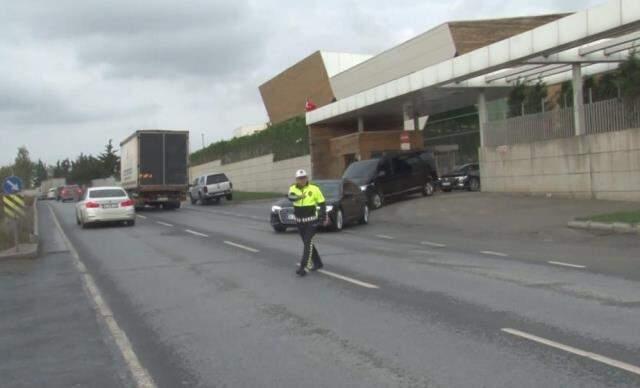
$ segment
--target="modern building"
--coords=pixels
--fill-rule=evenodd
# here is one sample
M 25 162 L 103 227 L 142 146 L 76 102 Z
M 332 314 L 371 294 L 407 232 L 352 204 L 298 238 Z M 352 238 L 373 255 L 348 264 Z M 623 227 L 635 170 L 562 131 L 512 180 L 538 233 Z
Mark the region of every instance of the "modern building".
M 305 115 L 305 103 L 309 98 L 318 108 L 334 101 L 336 97 L 330 79 L 336 75 L 370 58 L 370 55 L 366 55 L 323 51 L 316 51 L 260 86 L 259 89 L 271 123 L 276 124 L 294 117 Z
M 371 109 L 367 100 L 356 101 L 355 96 L 366 97 L 365 92 L 375 90 L 381 97 L 383 91 L 378 87 L 399 79 L 407 80 L 409 76 L 427 67 L 435 65 L 556 20 L 567 15 L 561 14 L 471 21 L 457 21 L 444 23 L 418 36 L 370 58 L 331 77 L 327 86 L 332 92 L 337 102 L 321 108 L 318 112 L 327 112 L 337 105 L 349 103 L 349 109 L 358 114 L 342 115 L 332 115 L 330 120 L 309 121 L 311 154 L 314 176 L 325 178 L 340 176 L 350 162 L 371 157 L 384 152 L 403 149 L 420 149 L 424 147 L 423 128 L 428 115 L 475 104 L 475 97 L 454 89 L 447 90 L 445 94 L 456 97 L 444 102 L 439 94 L 417 94 L 408 99 L 397 99 L 384 109 Z M 396 84 L 400 92 L 407 86 L 406 80 L 404 84 Z M 494 92 L 505 94 L 505 90 L 494 89 L 491 93 L 494 98 Z M 319 115 L 312 112 L 306 117 L 313 119 Z M 427 105 L 430 109 L 419 109 Z M 401 139 L 406 140 L 403 147 Z
M 265 123 L 261 124 L 245 125 L 235 128 L 233 132 L 233 137 L 241 137 L 248 136 L 261 131 L 267 128 L 269 126 Z
M 489 21 L 447 23 L 334 76 L 331 81 L 336 101 L 307 113 L 305 122 L 309 125 L 312 169 L 315 177 L 336 177 L 350 160 L 367 157 L 386 149 L 401 149 L 401 139 L 411 138 L 411 145 L 430 144 L 420 131 L 425 118 L 460 108 L 476 106 L 479 131 L 478 143 L 483 191 L 539 193 L 585 198 L 640 200 L 640 102 L 618 98 L 585 104 L 583 77 L 595 74 L 606 74 L 614 70 L 640 47 L 640 2 L 636 0 L 610 0 L 600 5 L 571 14 Z M 491 117 L 490 102 L 502 99 L 517 85 L 542 81 L 549 85 L 570 82 L 571 105 L 530 115 L 524 113 L 516 117 Z

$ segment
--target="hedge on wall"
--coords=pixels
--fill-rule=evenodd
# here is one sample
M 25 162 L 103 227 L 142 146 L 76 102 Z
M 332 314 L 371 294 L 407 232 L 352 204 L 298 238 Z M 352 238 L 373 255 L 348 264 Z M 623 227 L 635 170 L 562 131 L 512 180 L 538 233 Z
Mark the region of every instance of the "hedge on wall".
M 191 154 L 191 165 L 197 165 L 221 159 L 223 165 L 274 153 L 274 161 L 282 160 L 309 154 L 308 131 L 304 117 L 296 117 L 287 121 L 271 126 L 264 130 L 251 135 L 217 142 Z

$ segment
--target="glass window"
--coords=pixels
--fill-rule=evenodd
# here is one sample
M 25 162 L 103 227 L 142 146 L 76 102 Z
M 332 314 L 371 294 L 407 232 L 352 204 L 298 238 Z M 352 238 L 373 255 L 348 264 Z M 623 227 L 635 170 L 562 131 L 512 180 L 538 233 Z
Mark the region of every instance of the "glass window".
M 97 190 L 92 190 L 89 192 L 90 198 L 96 199 L 105 198 L 115 198 L 126 197 L 127 195 L 125 191 L 121 189 L 99 189 Z
M 228 179 L 225 174 L 213 174 L 215 175 L 211 175 L 207 176 L 207 185 L 219 183 L 228 181 Z
M 408 162 L 406 157 L 397 157 L 393 159 L 393 169 L 395 174 L 406 174 L 411 173 L 412 169 L 411 165 Z
M 379 161 L 380 160 L 374 159 L 356 162 L 349 165 L 343 175 L 345 178 L 354 179 L 370 179 L 375 174 Z

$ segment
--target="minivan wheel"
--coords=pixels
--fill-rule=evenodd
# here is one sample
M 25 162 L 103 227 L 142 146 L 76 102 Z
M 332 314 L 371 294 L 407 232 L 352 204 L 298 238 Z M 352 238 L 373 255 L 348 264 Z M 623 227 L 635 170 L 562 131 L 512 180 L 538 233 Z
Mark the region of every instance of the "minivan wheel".
M 376 192 L 372 194 L 371 199 L 371 204 L 374 210 L 375 209 L 380 209 L 378 208 L 382 207 L 383 201 L 382 195 L 378 192 Z
M 338 209 L 336 212 L 335 216 L 335 220 L 333 228 L 336 231 L 340 231 L 342 230 L 344 226 L 343 221 L 344 223 L 343 217 L 343 213 L 341 209 Z
M 472 178 L 469 183 L 469 191 L 473 191 L 473 192 L 481 190 L 480 189 L 480 181 L 476 178 Z
M 434 187 L 432 182 L 428 182 L 423 186 L 423 190 L 422 192 L 423 196 L 429 197 L 427 196 L 432 196 L 434 192 Z
M 369 220 L 369 206 L 365 204 L 364 206 L 362 218 L 360 220 L 360 224 L 368 224 Z

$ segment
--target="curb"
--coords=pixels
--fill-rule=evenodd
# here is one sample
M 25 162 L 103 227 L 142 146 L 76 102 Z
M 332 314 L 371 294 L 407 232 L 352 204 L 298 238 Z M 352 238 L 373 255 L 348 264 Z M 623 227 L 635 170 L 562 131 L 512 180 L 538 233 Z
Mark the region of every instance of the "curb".
M 635 225 L 627 223 L 615 222 L 617 223 L 608 223 L 589 221 L 569 221 L 567 225 L 569 228 L 586 230 L 605 231 L 611 232 L 619 234 L 636 234 L 640 235 L 640 225 Z

